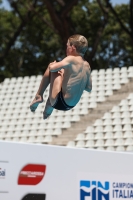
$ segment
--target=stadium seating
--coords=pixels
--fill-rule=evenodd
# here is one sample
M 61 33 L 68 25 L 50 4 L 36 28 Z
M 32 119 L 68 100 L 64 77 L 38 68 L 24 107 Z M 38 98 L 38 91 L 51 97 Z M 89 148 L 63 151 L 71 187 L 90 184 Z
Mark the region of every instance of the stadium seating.
M 104 114 L 104 115 L 101 119 L 97 119 L 93 125 L 94 126 L 88 126 L 84 133 L 82 133 L 78 134 L 76 139 L 75 140 L 75 144 L 72 145 L 78 147 L 95 148 L 99 149 L 100 146 L 104 149 L 111 150 L 123 151 L 127 150 L 128 151 L 132 151 L 133 149 L 133 110 L 129 109 L 133 106 L 133 93 L 131 93 L 127 98 L 122 100 L 117 106 L 114 106 L 110 112 Z M 69 146 L 69 145 L 70 144 L 66 145 Z
M 129 79 L 133 77 L 133 66 L 127 68 L 127 67 L 111 69 L 104 70 L 104 69 L 97 70 L 93 70 L 92 73 L 93 89 L 91 94 L 84 92 L 78 104 L 71 110 L 66 112 L 54 110 L 52 116 L 48 119 L 44 121 L 42 118 L 42 114 L 44 109 L 45 103 L 40 104 L 36 112 L 32 113 L 30 112 L 29 105 L 37 91 L 39 85 L 42 77 L 41 75 L 28 77 L 29 76 L 14 78 L 16 77 L 10 78 L 12 79 L 6 78 L 0 85 L 0 114 L 0 139 L 5 140 L 25 142 L 44 143 L 48 144 L 52 141 L 53 137 L 56 137 L 62 134 L 62 129 L 69 129 L 72 123 L 80 121 L 80 115 L 87 115 L 89 110 L 95 109 L 100 102 L 104 102 L 109 96 L 113 95 L 113 92 L 118 90 L 125 84 L 129 82 Z M 111 111 L 104 114 L 103 118 L 96 120 L 94 124 L 86 129 L 84 133 L 78 134 L 74 141 L 70 141 L 67 145 L 69 147 L 87 148 L 91 148 L 113 150 L 124 151 L 122 150 L 132 151 L 133 147 L 133 92 L 127 98 L 122 100 L 119 105 L 114 106 Z M 44 94 L 44 101 L 46 102 L 48 94 L 49 89 L 48 87 Z

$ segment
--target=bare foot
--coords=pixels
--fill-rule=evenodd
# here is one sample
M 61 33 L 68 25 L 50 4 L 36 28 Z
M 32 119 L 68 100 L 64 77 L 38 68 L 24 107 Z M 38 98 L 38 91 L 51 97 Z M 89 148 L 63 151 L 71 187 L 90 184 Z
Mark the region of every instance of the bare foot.
M 35 112 L 36 108 L 38 107 L 39 103 L 42 103 L 43 101 L 43 97 L 39 95 L 36 95 L 33 101 L 31 102 L 30 107 L 31 112 Z
M 47 119 L 52 113 L 54 108 L 52 107 L 50 102 L 49 97 L 47 100 L 43 114 L 43 119 Z

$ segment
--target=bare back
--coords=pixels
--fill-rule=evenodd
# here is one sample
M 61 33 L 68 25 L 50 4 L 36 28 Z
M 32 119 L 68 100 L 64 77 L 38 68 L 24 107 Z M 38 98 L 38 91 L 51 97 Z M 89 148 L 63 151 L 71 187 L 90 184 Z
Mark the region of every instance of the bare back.
M 83 59 L 81 56 L 73 56 L 73 61 L 71 65 L 68 68 L 64 69 L 64 75 L 62 85 L 62 90 L 65 102 L 69 105 L 71 106 L 75 106 L 78 102 L 80 99 L 83 92 L 88 86 L 90 83 L 89 78 L 90 80 L 90 67 L 88 62 L 84 60 Z

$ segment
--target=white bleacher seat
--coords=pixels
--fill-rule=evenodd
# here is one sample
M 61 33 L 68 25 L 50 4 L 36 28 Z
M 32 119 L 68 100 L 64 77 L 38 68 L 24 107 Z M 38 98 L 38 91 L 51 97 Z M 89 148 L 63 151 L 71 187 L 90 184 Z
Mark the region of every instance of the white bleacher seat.
M 124 140 L 121 138 L 117 139 L 116 138 L 115 145 L 116 146 L 123 146 L 124 144 Z
M 128 101 L 128 105 L 131 106 L 133 105 L 133 99 L 131 99 Z
M 129 100 L 125 99 L 121 101 L 119 105 L 119 106 L 128 105 L 128 101 Z
M 49 134 L 46 134 L 46 132 L 44 130 L 33 130 L 30 132 L 33 133 L 33 135 L 35 135 L 35 136 L 44 136 Z M 30 135 L 32 135 L 30 134 Z M 50 134 L 49 135 L 50 135 Z
M 133 100 L 133 93 L 130 93 L 127 98 L 129 100 Z
M 121 105 L 120 111 L 123 112 L 128 112 L 129 110 L 129 106 L 127 105 L 123 105 L 122 107 Z
M 113 90 L 119 90 L 121 87 L 122 86 L 118 83 L 115 83 L 113 87 Z
M 100 139 L 98 140 L 96 140 L 95 147 L 104 147 L 104 140 Z
M 92 126 L 88 126 L 85 131 L 85 133 L 94 133 L 94 127 Z
M 30 77 L 29 76 L 29 81 L 34 81 L 38 78 L 34 75 Z
M 36 80 L 41 81 L 41 80 L 43 76 L 44 75 L 38 75 L 36 78 Z
M 90 98 L 94 99 L 92 98 L 95 97 L 96 99 L 97 93 L 97 92 L 93 90 L 92 90 L 90 94 Z
M 123 138 L 133 138 L 133 132 L 131 131 L 125 131 Z
M 133 71 L 132 73 L 128 73 L 128 78 L 130 78 L 128 79 L 133 78 Z
M 90 103 L 96 102 L 97 97 L 96 96 L 94 97 L 90 96 L 89 102 L 89 106 L 90 106 Z M 89 108 L 90 107 L 88 107 L 88 108 Z
M 105 72 L 107 76 L 107 74 L 112 74 L 112 70 L 113 72 L 112 68 L 107 68 Z
M 133 130 L 131 125 L 127 124 L 125 126 L 124 124 L 123 131 L 132 131 Z
M 78 107 L 79 111 L 81 109 L 86 109 L 87 111 L 89 107 L 89 103 L 88 102 L 84 102 L 80 105 L 80 109 Z M 74 111 L 76 110 L 75 108 Z M 88 101 L 88 100 L 87 99 L 87 101 Z
M 127 67 L 122 67 L 120 71 L 120 73 L 126 73 L 127 71 Z
M 93 109 L 97 107 L 97 103 L 95 102 L 91 102 L 89 106 L 90 109 Z
M 27 130 L 23 130 L 21 129 L 20 131 L 16 131 L 15 134 L 16 135 L 21 136 L 19 137 L 24 137 L 27 136 L 25 137 L 36 135 L 32 133 L 34 132 L 35 134 L 35 131 Z M 22 131 L 21 132 L 21 130 L 22 130 Z
M 27 137 L 21 137 L 19 141 L 22 142 L 27 142 Z
M 110 112 L 106 112 L 102 118 L 103 119 L 111 119 L 112 115 Z
M 114 68 L 113 70 L 113 74 L 119 74 L 120 72 L 120 68 Z
M 112 120 L 110 119 L 105 119 L 103 123 L 104 126 L 111 125 L 112 125 Z
M 133 152 L 133 146 L 129 146 L 131 145 L 127 146 L 126 151 L 130 151 Z
M 12 141 L 12 138 L 5 138 L 5 141 Z
M 103 132 L 106 132 L 104 133 L 109 132 L 113 132 L 113 127 L 111 125 L 107 125 L 106 127 L 105 125 Z
M 10 83 L 11 78 L 10 80 L 10 78 L 5 78 L 3 83 L 6 84 Z
M 18 78 L 14 77 L 10 79 L 10 83 L 14 83 L 15 84 L 17 80 L 17 79 Z
M 133 120 L 133 111 L 131 111 L 130 118 L 132 118 Z
M 88 114 L 88 109 L 86 108 L 82 108 L 80 111 L 80 115 L 84 115 Z M 90 106 L 89 107 L 90 109 Z
M 44 143 L 48 143 L 52 142 L 52 136 L 48 135 L 46 136 L 45 137 L 43 141 Z
M 61 135 L 62 133 L 62 129 L 61 128 L 57 128 L 53 130 L 53 135 L 58 136 L 56 135 Z
M 122 131 L 122 126 L 120 125 L 116 125 L 115 127 L 114 125 L 113 132 Z
M 111 132 L 106 132 L 105 135 L 104 139 L 113 139 L 114 138 L 114 134 Z
M 100 146 L 95 149 L 99 150 L 104 150 L 106 149 L 102 146 Z
M 125 147 L 123 146 L 118 146 L 117 148 L 116 146 L 116 151 L 123 151 L 121 152 L 125 151 Z
M 104 138 L 104 134 L 102 133 L 96 133 L 95 135 L 95 139 L 98 140 L 99 139 L 103 139 Z
M 99 72 L 100 76 L 102 74 L 105 74 L 105 69 L 100 69 Z
M 105 149 L 108 151 L 115 151 L 115 147 L 111 146 L 109 146 Z
M 85 145 L 86 148 L 93 148 L 95 145 L 94 140 L 88 140 Z
M 113 90 L 108 90 L 105 92 L 105 96 L 109 96 L 113 95 Z
M 125 84 L 129 82 L 128 78 L 124 77 L 120 80 L 121 85 L 122 84 Z
M 103 127 L 101 126 L 97 126 L 94 130 L 95 133 L 103 133 Z
M 32 137 L 30 136 L 35 136 L 39 135 L 38 132 L 39 132 L 40 134 L 40 130 L 39 129 L 37 133 L 37 131 L 33 130 L 25 130 L 27 131 L 23 131 L 22 134 L 23 136 L 27 136 Z
M 62 128 L 70 128 L 71 127 L 71 123 L 67 121 L 63 123 Z M 58 128 L 60 128 L 59 126 Z
M 118 139 L 116 138 L 123 138 L 123 134 L 122 131 L 117 131 L 116 133 L 115 131 L 114 138 Z
M 121 113 L 121 118 L 125 118 L 124 119 L 128 118 L 129 120 L 130 116 L 130 112 L 129 111 L 125 111 Z
M 117 118 L 113 120 L 112 125 L 121 125 L 122 123 L 121 119 Z
M 94 133 L 87 133 L 85 139 L 86 140 L 94 140 L 94 136 L 95 137 Z
M 112 113 L 116 112 L 120 112 L 120 107 L 118 106 L 114 106 L 111 111 Z
M 16 126 L 14 125 L 8 125 L 10 126 L 6 127 L 6 130 L 9 131 L 13 131 L 14 130 Z
M 74 115 L 73 117 L 72 115 L 71 122 L 75 122 L 80 121 L 80 116 L 78 115 Z
M 20 131 L 23 129 L 18 129 L 20 130 L 15 130 L 14 133 L 13 137 L 21 137 L 22 136 L 22 132 Z
M 6 132 L 0 132 L 0 139 L 7 138 L 7 136 Z
M 112 139 L 108 139 L 105 141 L 105 145 L 103 146 L 107 147 L 111 146 L 109 147 L 114 146 L 114 140 Z
M 24 126 L 22 126 L 23 130 L 31 130 L 32 126 L 29 124 L 24 124 Z M 35 128 L 32 129 L 35 130 Z
M 84 141 L 85 139 L 85 135 L 83 133 L 79 133 L 81 134 L 78 134 L 75 140 L 76 141 Z
M 5 137 L 9 137 L 10 138 L 15 136 L 13 131 L 8 131 L 6 135 L 5 133 Z
M 43 136 L 37 136 L 36 141 L 34 142 L 39 143 L 44 143 L 45 139 L 45 137 Z
M 77 141 L 76 145 L 75 146 L 79 148 L 84 148 L 85 146 L 85 142 L 83 141 Z
M 125 143 L 124 144 L 129 146 L 132 145 L 133 145 L 133 138 L 127 138 L 126 140 L 125 138 Z
M 31 143 L 36 141 L 36 137 L 34 136 L 30 136 L 27 141 L 27 142 L 31 142 Z
M 131 122 L 130 118 L 124 118 L 122 121 L 122 125 L 129 124 L 131 124 Z
M 21 141 L 20 140 L 20 138 L 19 137 L 15 137 L 11 140 L 15 142 Z
M 101 90 L 101 91 L 105 89 L 104 87 L 105 83 L 104 79 L 105 78 L 101 77 L 101 80 L 98 81 L 98 91 Z
M 112 77 L 106 77 L 106 79 L 105 83 L 106 87 L 105 86 L 106 90 L 108 89 L 112 89 L 112 84 L 113 80 L 112 82 Z
M 75 147 L 75 142 L 74 141 L 70 141 L 67 143 L 67 147 Z
M 133 110 L 133 104 L 131 107 L 130 105 L 129 111 L 132 112 Z
M 103 121 L 101 119 L 97 119 L 93 125 L 94 126 L 102 126 L 103 125 Z
M 118 110 L 118 113 L 117 111 L 112 114 L 112 119 L 120 119 L 121 118 L 121 114 Z
M 97 102 L 104 102 L 106 100 L 105 96 L 100 96 L 97 98 Z
M 45 136 L 48 135 L 55 135 L 53 133 L 53 129 L 49 129 L 43 130 L 45 129 L 41 129 L 37 131 L 39 132 L 36 134 Z M 34 132 L 35 132 L 35 131 L 34 130 Z
M 113 82 L 116 83 L 118 83 L 120 80 L 120 75 L 121 74 L 117 73 L 112 75 L 114 76 L 111 78 L 113 78 Z
M 94 76 L 92 75 L 97 75 L 98 74 L 98 70 L 92 70 L 91 75 Z

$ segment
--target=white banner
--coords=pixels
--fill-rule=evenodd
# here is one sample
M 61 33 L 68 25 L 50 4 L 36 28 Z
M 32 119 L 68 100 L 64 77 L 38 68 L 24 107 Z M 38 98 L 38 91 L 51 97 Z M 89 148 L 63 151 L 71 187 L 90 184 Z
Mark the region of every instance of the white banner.
M 115 200 L 127 198 L 127 200 L 133 198 L 133 153 L 123 153 L 84 149 L 71 148 L 55 146 L 34 144 L 26 144 L 0 141 L 0 200 Z

